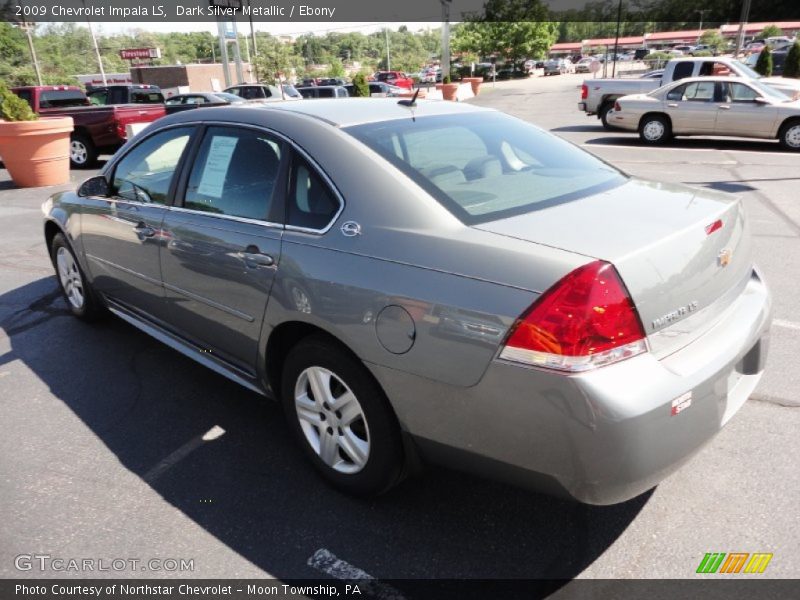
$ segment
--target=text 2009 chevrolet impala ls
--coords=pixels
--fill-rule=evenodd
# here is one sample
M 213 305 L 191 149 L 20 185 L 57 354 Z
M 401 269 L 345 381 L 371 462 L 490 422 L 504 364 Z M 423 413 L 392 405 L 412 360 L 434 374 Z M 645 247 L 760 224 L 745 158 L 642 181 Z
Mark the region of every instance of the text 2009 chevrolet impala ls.
M 58 193 L 45 203 L 45 236 L 71 312 L 87 319 L 106 309 L 188 356 L 251 389 L 280 399 L 299 443 L 320 473 L 336 487 L 355 494 L 378 494 L 398 482 L 415 455 L 598 504 L 621 502 L 651 488 L 712 438 L 749 397 L 763 372 L 771 307 L 769 292 L 753 262 L 745 212 L 736 197 L 710 191 L 636 180 L 534 126 L 494 111 L 451 103 L 421 102 L 413 108 L 387 98 L 218 108 L 182 113 L 159 120 L 124 148 L 76 193 Z

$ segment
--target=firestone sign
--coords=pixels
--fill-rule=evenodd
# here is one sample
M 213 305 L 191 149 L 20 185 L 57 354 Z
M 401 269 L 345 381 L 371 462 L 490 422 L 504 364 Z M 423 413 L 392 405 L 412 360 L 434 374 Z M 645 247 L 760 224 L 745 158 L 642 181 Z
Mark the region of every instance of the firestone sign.
M 142 59 L 154 59 L 161 58 L 160 48 L 135 48 L 133 49 L 124 49 L 120 50 L 120 57 L 125 60 Z

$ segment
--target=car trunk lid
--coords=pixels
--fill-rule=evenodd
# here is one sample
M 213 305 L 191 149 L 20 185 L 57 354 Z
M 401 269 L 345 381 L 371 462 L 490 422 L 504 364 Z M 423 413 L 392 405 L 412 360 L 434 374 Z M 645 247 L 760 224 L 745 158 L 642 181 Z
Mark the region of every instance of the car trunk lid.
M 479 229 L 580 254 L 589 258 L 605 260 L 614 264 L 634 301 L 654 353 L 662 357 L 694 339 L 715 322 L 724 306 L 732 302 L 752 274 L 751 250 L 741 203 L 732 195 L 670 184 L 631 180 L 621 186 L 605 192 L 513 217 L 476 225 Z

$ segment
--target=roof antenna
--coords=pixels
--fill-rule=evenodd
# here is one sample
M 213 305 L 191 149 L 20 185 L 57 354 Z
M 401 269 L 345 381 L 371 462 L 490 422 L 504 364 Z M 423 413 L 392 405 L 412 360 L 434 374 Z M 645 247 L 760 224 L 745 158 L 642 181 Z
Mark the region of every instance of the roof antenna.
M 412 122 L 415 122 L 415 117 L 413 109 L 417 106 L 416 101 L 418 95 L 421 88 L 417 88 L 412 98 L 408 99 L 402 99 L 397 102 L 397 104 L 403 106 L 407 107 L 411 109 L 412 118 Z

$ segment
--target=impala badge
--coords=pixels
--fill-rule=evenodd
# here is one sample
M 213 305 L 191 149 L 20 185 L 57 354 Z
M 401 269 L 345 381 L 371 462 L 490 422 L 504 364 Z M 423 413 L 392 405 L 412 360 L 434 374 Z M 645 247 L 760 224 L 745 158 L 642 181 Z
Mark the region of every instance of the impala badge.
M 719 252 L 717 257 L 718 265 L 721 267 L 726 267 L 731 262 L 732 256 L 732 250 L 725 248 Z

